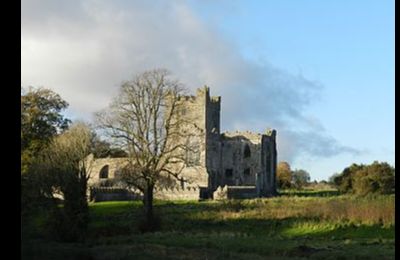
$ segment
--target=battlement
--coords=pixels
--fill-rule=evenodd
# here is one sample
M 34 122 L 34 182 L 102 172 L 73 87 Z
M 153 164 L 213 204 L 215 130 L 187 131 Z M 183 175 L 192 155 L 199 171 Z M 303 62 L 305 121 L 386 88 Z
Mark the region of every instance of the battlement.
M 198 185 L 192 186 L 185 186 L 183 187 L 179 185 L 175 185 L 177 186 L 165 187 L 159 187 L 157 186 L 155 187 L 155 191 L 169 191 L 173 192 L 176 191 L 178 192 L 183 191 L 181 192 L 187 191 L 191 191 L 198 192 L 200 188 Z
M 214 103 L 220 103 L 221 101 L 221 97 L 219 96 L 211 96 L 210 99 L 211 102 Z
M 210 91 L 208 86 L 205 85 L 204 87 L 200 88 L 199 87 L 196 91 L 196 96 L 200 96 L 204 95 L 209 96 L 209 91 Z
M 210 103 L 220 103 L 221 101 L 221 96 L 210 96 L 209 93 L 209 87 L 205 86 L 201 88 L 197 88 L 196 95 L 182 95 L 178 97 L 178 100 L 187 101 L 194 101 L 199 98 L 209 98 Z
M 238 137 L 243 137 L 252 140 L 261 140 L 262 135 L 260 133 L 256 133 L 249 131 L 237 131 L 231 132 L 227 131 L 221 134 L 225 137 L 233 138 Z
M 154 191 L 154 197 L 158 199 L 167 200 L 198 200 L 200 197 L 200 191 L 201 187 L 197 186 L 180 187 L 179 185 L 175 187 L 165 188 L 156 188 Z
M 276 130 L 274 129 L 269 128 L 267 129 L 266 130 L 264 134 L 270 137 L 275 138 L 276 136 Z
M 138 191 L 132 191 L 125 188 L 119 187 L 90 187 L 89 190 L 89 201 L 97 202 L 106 201 L 114 201 L 112 200 L 126 201 L 137 200 L 142 199 L 142 194 Z
M 183 95 L 178 97 L 178 100 L 183 101 L 194 101 L 196 100 L 198 96 L 190 95 Z M 221 100 L 221 97 L 219 96 L 211 96 L 210 99 L 210 103 L 216 104 L 220 104 Z

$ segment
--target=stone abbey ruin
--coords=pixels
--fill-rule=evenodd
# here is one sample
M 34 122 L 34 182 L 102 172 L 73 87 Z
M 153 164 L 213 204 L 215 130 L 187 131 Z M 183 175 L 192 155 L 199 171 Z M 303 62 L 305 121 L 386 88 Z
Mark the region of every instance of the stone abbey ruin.
M 190 200 L 213 198 L 249 198 L 273 196 L 276 192 L 276 187 L 275 183 L 277 163 L 276 136 L 276 130 L 269 129 L 263 134 L 246 131 L 220 132 L 220 120 L 221 96 L 210 96 L 209 87 L 204 87 L 197 90 L 196 96 L 181 96 L 180 100 L 184 103 L 182 115 L 192 120 L 195 127 L 188 128 L 188 131 L 197 131 L 196 135 L 190 141 L 195 145 L 196 149 L 187 151 L 185 165 L 181 174 L 186 181 L 182 182 L 175 181 L 174 185 L 156 187 L 155 198 L 162 199 L 192 199 Z M 124 158 L 91 158 L 92 162 L 90 173 L 89 185 L 92 186 L 90 194 L 91 199 L 96 201 L 128 198 L 139 196 L 135 191 L 123 191 L 123 189 L 100 187 L 97 184 L 115 179 L 118 175 L 125 162 Z

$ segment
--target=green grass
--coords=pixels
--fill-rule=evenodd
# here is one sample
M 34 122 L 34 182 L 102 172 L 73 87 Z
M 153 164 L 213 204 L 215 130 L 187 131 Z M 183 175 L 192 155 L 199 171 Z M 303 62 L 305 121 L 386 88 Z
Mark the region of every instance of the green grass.
M 301 259 L 306 257 L 313 259 L 394 259 L 394 208 L 395 196 L 377 196 L 363 197 L 341 196 L 334 195 L 329 197 L 299 196 L 284 196 L 266 199 L 219 201 L 155 201 L 155 211 L 161 218 L 161 228 L 158 232 L 141 234 L 137 227 L 142 217 L 141 202 L 105 202 L 90 204 L 90 222 L 87 241 L 80 244 L 55 243 L 36 239 L 26 243 L 23 251 L 28 259 L 93 259 L 266 259 Z
M 296 196 L 315 197 L 327 197 L 332 196 L 339 195 L 339 192 L 335 189 L 328 189 L 324 190 L 282 190 L 280 193 L 280 195 L 287 196 Z

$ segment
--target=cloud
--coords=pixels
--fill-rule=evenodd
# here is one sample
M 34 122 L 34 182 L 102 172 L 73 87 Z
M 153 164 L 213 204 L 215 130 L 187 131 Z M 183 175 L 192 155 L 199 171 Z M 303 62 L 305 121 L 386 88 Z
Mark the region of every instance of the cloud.
M 337 140 L 323 132 L 322 133 L 314 131 L 297 131 L 286 130 L 282 131 L 279 144 L 285 154 L 285 158 L 295 158 L 299 151 L 297 150 L 301 149 L 303 154 L 304 153 L 317 157 L 331 157 L 343 153 L 348 153 L 354 155 L 358 155 L 362 152 L 349 146 L 340 145 Z
M 92 1 L 88 0 L 66 1 L 35 1 L 22 0 L 21 80 L 23 85 L 43 86 L 52 88 L 70 103 L 70 112 L 82 118 L 91 118 L 92 113 L 105 107 L 116 93 L 121 82 L 147 69 L 164 67 L 168 69 L 192 91 L 206 84 L 210 86 L 212 95 L 222 95 L 222 125 L 224 129 L 245 129 L 262 132 L 267 126 L 278 129 L 280 155 L 280 159 L 293 160 L 298 154 L 307 153 L 317 156 L 329 157 L 345 152 L 355 153 L 354 149 L 339 145 L 335 139 L 327 135 L 317 119 L 304 115 L 305 109 L 320 95 L 321 85 L 300 75 L 293 75 L 265 62 L 261 64 L 247 60 L 240 54 L 236 45 L 221 35 L 217 28 L 203 22 L 184 1 Z M 291 131 L 298 126 L 302 131 Z

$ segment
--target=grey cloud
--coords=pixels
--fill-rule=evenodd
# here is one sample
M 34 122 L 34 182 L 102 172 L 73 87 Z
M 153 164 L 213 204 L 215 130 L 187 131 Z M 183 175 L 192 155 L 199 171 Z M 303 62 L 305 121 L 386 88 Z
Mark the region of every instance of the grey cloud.
M 218 33 L 217 29 L 208 26 L 200 20 L 184 1 L 179 1 L 45 1 L 22 0 L 22 85 L 41 85 L 52 88 L 70 103 L 71 111 L 81 117 L 91 118 L 92 113 L 105 107 L 117 90 L 121 82 L 144 70 L 159 67 L 166 67 L 191 90 L 206 84 L 211 87 L 212 95 L 222 95 L 222 126 L 226 129 L 236 128 L 262 131 L 268 126 L 276 128 L 280 137 L 280 153 L 285 160 L 294 159 L 298 154 L 306 152 L 321 156 L 331 156 L 344 152 L 355 152 L 350 148 L 342 146 L 333 138 L 320 133 L 324 131 L 317 119 L 311 119 L 302 112 L 319 96 L 322 85 L 307 79 L 301 75 L 293 75 L 265 62 L 261 64 L 244 59 L 237 50 L 237 46 Z M 289 130 L 302 125 L 305 129 L 302 133 Z
M 350 147 L 342 145 L 335 139 L 327 134 L 326 132 L 310 131 L 298 131 L 286 130 L 281 133 L 280 139 L 282 139 L 280 145 L 283 149 L 281 151 L 281 156 L 288 159 L 289 161 L 294 159 L 298 154 L 300 149 L 303 154 L 314 157 L 332 157 L 338 155 L 342 153 L 347 153 L 351 155 L 358 155 L 363 152 L 357 149 Z

